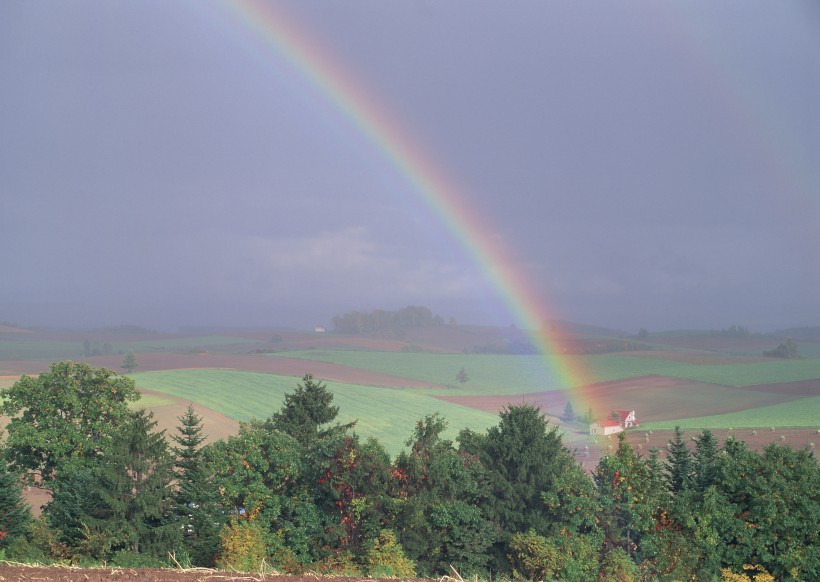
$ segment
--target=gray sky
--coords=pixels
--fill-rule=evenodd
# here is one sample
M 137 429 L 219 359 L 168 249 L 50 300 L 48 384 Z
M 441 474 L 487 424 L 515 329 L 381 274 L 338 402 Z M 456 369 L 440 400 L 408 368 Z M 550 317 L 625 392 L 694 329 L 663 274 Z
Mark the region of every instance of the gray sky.
M 820 11 L 814 1 L 653 2 L 320 1 L 278 2 L 319 49 L 332 56 L 468 197 L 470 206 L 509 248 L 556 318 L 633 330 L 744 325 L 760 331 L 782 326 L 820 324 Z M 513 324 L 513 315 L 457 237 L 378 147 L 337 104 L 240 17 L 233 2 L 163 0 L 66 2 L 7 0 L 0 2 L 0 320 L 27 325 L 90 326 L 130 323 L 171 330 L 177 325 L 312 326 L 342 312 L 420 304 L 468 323 Z

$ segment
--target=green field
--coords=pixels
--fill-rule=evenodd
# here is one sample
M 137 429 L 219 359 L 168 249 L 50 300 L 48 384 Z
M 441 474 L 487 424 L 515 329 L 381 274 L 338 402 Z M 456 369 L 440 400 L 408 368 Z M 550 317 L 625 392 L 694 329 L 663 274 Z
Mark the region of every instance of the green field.
M 39 340 L 16 340 L 0 339 L 0 361 L 5 360 L 48 360 L 55 361 L 78 357 L 82 354 L 83 348 L 82 342 Z
M 410 391 L 327 382 L 328 389 L 334 393 L 334 403 L 340 410 L 337 422 L 344 423 L 357 421 L 355 430 L 362 437 L 376 437 L 393 455 L 403 449 L 405 440 L 410 437 L 417 421 L 430 413 L 440 412 L 450 424 L 445 437 L 452 438 L 464 427 L 481 430 L 498 423 L 497 415 L 447 403 Z M 138 387 L 168 394 L 186 400 L 199 403 L 238 421 L 247 421 L 253 418 L 264 419 L 281 408 L 285 394 L 294 391 L 297 381 L 292 377 L 252 372 L 221 370 L 176 370 L 164 372 L 147 372 L 133 375 Z
M 562 387 L 552 356 L 421 352 L 386 352 L 358 349 L 335 349 L 344 338 L 334 338 L 334 342 L 308 350 L 256 355 L 259 359 L 284 357 L 326 362 L 443 386 L 436 389 L 397 389 L 328 382 L 340 411 L 339 422 L 359 421 L 356 430 L 362 437 L 376 436 L 393 454 L 402 449 L 417 420 L 439 410 L 451 424 L 447 436 L 452 439 L 463 426 L 479 431 L 497 423 L 497 415 L 443 402 L 432 396 L 507 396 L 535 393 Z M 681 348 L 668 347 L 654 351 L 559 356 L 563 367 L 583 371 L 584 382 L 594 383 L 650 376 L 662 376 L 691 380 L 693 385 L 673 393 L 660 391 L 644 397 L 643 409 L 690 410 L 704 411 L 719 405 L 726 409 L 750 407 L 742 412 L 645 424 L 649 427 L 726 428 L 733 426 L 815 426 L 820 416 L 820 401 L 816 398 L 804 398 L 786 403 L 765 392 L 739 391 L 739 387 L 820 378 L 820 343 L 801 342 L 802 360 L 744 361 L 729 357 L 731 350 L 687 348 L 694 356 L 681 362 Z M 267 417 L 281 407 L 284 394 L 294 391 L 297 379 L 288 376 L 232 370 L 177 370 L 134 374 L 138 386 L 200 404 L 237 421 Z M 131 342 L 127 336 L 109 336 L 112 353 L 139 353 L 164 352 L 184 353 L 199 350 L 246 354 L 261 341 L 228 332 L 185 336 L 144 336 Z M 58 334 L 32 332 L 28 334 L 0 334 L 0 371 L 4 360 L 56 361 L 81 357 L 84 333 Z M 152 393 L 137 404 L 148 408 L 164 406 L 172 401 Z M 470 379 L 462 387 L 455 378 L 462 367 Z M 89 331 L 88 338 L 96 348 L 104 338 Z M 0 389 L 11 386 L 13 378 L 0 379 Z M 728 400 L 738 406 L 724 406 Z
M 740 412 L 718 415 L 682 419 L 670 421 L 643 423 L 640 429 L 651 430 L 674 429 L 676 425 L 684 429 L 705 429 L 752 427 L 815 427 L 820 428 L 820 396 L 817 396 L 769 406 L 755 408 Z
M 446 394 L 477 395 L 506 395 L 532 393 L 557 387 L 557 381 L 551 373 L 545 359 L 540 356 L 481 355 L 475 354 L 446 354 L 315 350 L 280 354 L 285 356 L 324 361 L 454 387 Z M 588 356 L 562 356 L 575 367 L 585 371 L 590 382 L 600 382 L 652 375 L 668 376 L 730 386 L 743 386 L 820 378 L 820 359 L 808 359 L 758 362 L 738 364 L 698 365 L 624 354 L 608 354 Z M 463 366 L 471 379 L 463 388 L 457 387 L 455 375 Z

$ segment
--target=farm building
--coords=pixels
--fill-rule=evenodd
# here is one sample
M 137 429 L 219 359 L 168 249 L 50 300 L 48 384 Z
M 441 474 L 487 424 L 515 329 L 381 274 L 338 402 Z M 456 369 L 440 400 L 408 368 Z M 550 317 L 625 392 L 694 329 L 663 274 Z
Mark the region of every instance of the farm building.
M 589 429 L 590 435 L 598 435 L 605 436 L 621 432 L 623 429 L 618 422 L 611 420 L 602 420 L 600 421 L 596 421 L 591 424 Z
M 635 411 L 633 410 L 629 411 L 625 410 L 614 410 L 609 413 L 608 419 L 616 422 L 624 429 L 635 427 L 639 425 L 636 418 Z
M 635 411 L 618 410 L 614 410 L 609 412 L 608 419 L 593 422 L 590 426 L 590 435 L 601 435 L 605 436 L 618 433 L 626 429 L 638 426 L 639 424 L 636 418 Z

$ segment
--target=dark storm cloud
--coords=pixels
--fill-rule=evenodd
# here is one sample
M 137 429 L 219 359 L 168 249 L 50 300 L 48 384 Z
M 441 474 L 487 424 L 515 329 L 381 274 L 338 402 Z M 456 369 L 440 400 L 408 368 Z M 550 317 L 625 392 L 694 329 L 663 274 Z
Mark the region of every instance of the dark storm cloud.
M 816 24 L 805 5 L 735 2 L 677 5 L 552 2 L 396 2 L 383 4 L 288 2 L 290 14 L 381 103 L 466 194 L 474 208 L 512 249 L 518 264 L 561 318 L 625 328 L 747 325 L 764 327 L 818 323 L 820 268 L 815 252 L 820 242 L 820 129 L 820 70 Z M 153 1 L 130 4 L 91 2 L 69 6 L 37 1 L 0 3 L 0 266 L 0 320 L 43 325 L 147 324 L 310 325 L 345 310 L 423 304 L 464 321 L 509 323 L 511 316 L 463 245 L 388 159 L 334 103 L 236 17 L 217 4 Z

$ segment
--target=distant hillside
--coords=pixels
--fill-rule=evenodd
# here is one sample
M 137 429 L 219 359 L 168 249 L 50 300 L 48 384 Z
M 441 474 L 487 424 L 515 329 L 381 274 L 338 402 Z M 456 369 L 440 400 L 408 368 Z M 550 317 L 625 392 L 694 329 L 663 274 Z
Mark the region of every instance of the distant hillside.
M 31 333 L 31 330 L 4 323 L 0 323 L 0 333 Z
M 770 336 L 786 338 L 787 337 L 794 339 L 796 341 L 801 341 L 820 342 L 820 326 L 814 326 L 812 327 L 799 327 L 780 330 L 766 334 Z

